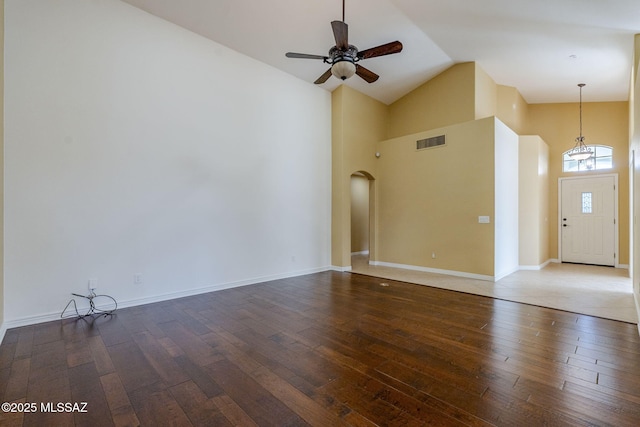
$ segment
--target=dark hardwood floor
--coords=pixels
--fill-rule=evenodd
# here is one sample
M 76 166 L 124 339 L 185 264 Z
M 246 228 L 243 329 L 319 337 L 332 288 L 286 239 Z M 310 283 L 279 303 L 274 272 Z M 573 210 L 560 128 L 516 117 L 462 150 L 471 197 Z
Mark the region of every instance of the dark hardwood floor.
M 84 426 L 135 425 L 261 426 L 484 425 L 534 426 L 551 425 L 640 426 L 640 341 L 636 325 L 528 305 L 387 280 L 388 286 L 380 286 L 381 279 L 347 273 L 325 272 L 120 310 L 114 316 L 83 320 L 70 319 L 8 330 L 0 349 L 0 401 L 37 405 L 35 412 L 0 413 L 1 426 Z M 58 403 L 87 403 L 86 412 L 46 412 Z

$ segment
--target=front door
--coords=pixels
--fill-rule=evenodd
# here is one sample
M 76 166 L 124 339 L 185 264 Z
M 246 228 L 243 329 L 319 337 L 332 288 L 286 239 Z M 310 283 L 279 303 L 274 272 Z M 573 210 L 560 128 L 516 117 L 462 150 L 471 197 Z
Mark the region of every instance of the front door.
M 560 218 L 561 236 L 561 261 L 566 262 L 615 266 L 615 194 L 615 176 L 601 176 L 596 177 L 569 179 L 561 179 L 561 214 Z

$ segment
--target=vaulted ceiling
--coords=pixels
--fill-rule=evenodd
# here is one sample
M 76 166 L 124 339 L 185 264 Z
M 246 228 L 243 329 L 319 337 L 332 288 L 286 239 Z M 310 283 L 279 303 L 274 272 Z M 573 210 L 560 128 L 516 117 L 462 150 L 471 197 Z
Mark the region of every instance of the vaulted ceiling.
M 344 83 L 385 103 L 391 103 L 455 63 L 475 61 L 499 84 L 516 87 L 528 103 L 577 102 L 579 91 L 576 84 L 584 82 L 584 102 L 628 100 L 634 34 L 640 33 L 640 7 L 636 0 L 347 0 L 345 21 L 349 26 L 349 42 L 362 50 L 395 40 L 401 41 L 405 48 L 398 54 L 364 60 L 362 64 L 382 77 L 372 85 L 355 76 Z M 342 1 L 336 0 L 122 0 L 148 12 L 309 82 L 315 81 L 329 67 L 318 60 L 285 58 L 284 54 L 289 51 L 323 55 L 335 44 L 330 22 L 342 19 Z M 333 77 L 321 86 L 330 91 L 344 82 Z

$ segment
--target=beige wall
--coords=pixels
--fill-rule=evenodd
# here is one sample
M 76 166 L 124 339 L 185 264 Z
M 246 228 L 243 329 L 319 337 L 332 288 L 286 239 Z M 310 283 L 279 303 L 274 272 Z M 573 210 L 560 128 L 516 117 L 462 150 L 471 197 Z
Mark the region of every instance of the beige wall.
M 371 197 L 374 202 L 377 193 L 375 144 L 386 139 L 473 120 L 476 115 L 475 101 L 476 63 L 464 63 L 453 66 L 389 106 L 383 104 L 342 84 L 332 94 L 332 265 L 339 267 L 350 267 L 351 240 L 350 201 L 350 177 L 353 172 L 366 171 L 373 179 Z M 376 260 L 376 236 L 374 228 L 370 234 L 370 260 Z M 491 85 L 485 73 L 479 80 L 485 89 Z M 376 214 L 375 210 L 370 213 L 374 218 Z
M 603 174 L 617 173 L 619 186 L 618 214 L 619 222 L 619 252 L 618 263 L 628 265 L 629 259 L 628 148 L 628 102 L 602 102 L 600 103 L 583 103 L 583 132 L 586 144 L 599 144 L 612 146 L 614 150 L 614 169 L 602 171 Z M 579 176 L 581 173 L 562 173 L 562 153 L 572 148 L 579 133 L 579 103 L 564 103 L 562 104 L 533 104 L 528 106 L 529 114 L 526 134 L 540 135 L 549 147 L 549 257 L 558 260 L 558 178 L 568 176 Z
M 475 119 L 480 119 L 497 115 L 498 92 L 496 83 L 494 81 L 481 67 L 474 63 L 475 67 L 475 89 L 474 93 L 475 105 Z
M 369 181 L 367 177 L 360 175 L 351 175 L 351 253 L 369 251 Z
M 549 176 L 548 171 L 549 150 L 547 145 L 538 135 L 533 136 L 521 136 L 519 150 L 519 264 L 524 267 L 537 267 L 549 260 L 548 227 Z
M 557 221 L 558 217 L 558 177 L 572 175 L 562 173 L 561 154 L 573 146 L 578 130 L 578 103 L 528 105 L 516 88 L 497 84 L 474 62 L 455 65 L 387 107 L 345 86 L 338 88 L 333 95 L 334 138 L 333 147 L 334 169 L 333 222 L 333 266 L 348 266 L 350 250 L 349 180 L 352 173 L 361 170 L 369 172 L 375 178 L 373 196 L 379 200 L 377 212 L 371 214 L 377 218 L 377 234 L 372 234 L 371 246 L 375 247 L 378 240 L 387 248 L 395 248 L 397 242 L 405 238 L 410 239 L 408 247 L 397 252 L 393 249 L 381 249 L 371 260 L 446 269 L 482 270 L 485 275 L 490 269 L 480 269 L 472 258 L 466 265 L 450 265 L 436 253 L 435 261 L 430 254 L 436 249 L 427 249 L 408 232 L 395 233 L 393 227 L 388 230 L 386 221 L 394 215 L 404 218 L 408 215 L 408 225 L 422 227 L 420 213 L 451 202 L 453 210 L 465 211 L 459 199 L 442 197 L 437 202 L 416 201 L 415 206 L 410 204 L 411 196 L 402 191 L 394 193 L 391 189 L 406 184 L 412 179 L 428 186 L 435 182 L 449 189 L 449 194 L 465 191 L 459 175 L 451 172 L 473 167 L 459 168 L 459 157 L 444 158 L 436 165 L 413 170 L 399 161 L 389 163 L 400 154 L 393 152 L 376 161 L 371 143 L 382 141 L 379 151 L 388 150 L 391 139 L 398 144 L 414 144 L 416 138 L 435 135 L 440 130 L 457 124 L 471 122 L 476 118 L 495 116 L 519 135 L 539 135 L 547 146 L 538 150 L 536 162 L 547 161 L 546 188 L 547 197 L 539 200 L 536 219 L 547 222 L 538 225 L 541 231 L 536 241 L 537 248 L 529 259 L 539 264 L 558 257 Z M 627 144 L 629 131 L 628 104 L 624 102 L 585 103 L 583 114 L 583 132 L 588 143 L 614 146 L 614 169 L 603 173 L 618 173 L 619 191 L 618 209 L 619 221 L 619 264 L 629 264 L 629 201 Z M 456 238 L 449 237 L 449 244 L 444 243 L 447 230 L 441 229 L 439 238 L 445 250 L 456 247 Z M 395 201 L 402 201 L 404 206 L 411 205 L 410 212 L 401 212 Z
M 386 139 L 387 121 L 387 106 L 345 85 L 341 85 L 332 94 L 332 265 L 338 267 L 347 267 L 351 265 L 351 244 L 350 195 L 351 175 L 355 172 L 365 172 L 375 179 L 377 160 L 375 156 L 377 142 Z M 375 259 L 375 235 L 370 235 L 370 258 Z M 375 192 L 371 196 L 375 202 Z M 375 209 L 370 215 L 376 215 Z
M 489 118 L 388 140 L 378 144 L 380 153 L 378 195 L 381 201 L 378 212 L 379 261 L 492 276 L 494 272 L 494 223 L 478 224 L 478 215 L 494 216 L 494 118 Z M 446 134 L 446 146 L 416 151 L 416 140 L 441 135 Z
M 393 138 L 460 123 L 476 119 L 475 100 L 476 67 L 475 63 L 462 63 L 451 67 L 403 97 L 389 106 L 389 128 L 388 137 Z
M 504 123 L 517 133 L 523 135 L 528 115 L 528 105 L 517 89 L 509 86 L 497 85 L 496 89 L 497 93 L 497 117 Z
M 512 254 L 518 250 L 507 250 L 498 257 L 495 246 L 497 233 L 506 249 L 511 238 L 497 232 L 493 222 L 496 205 L 495 172 L 508 173 L 506 167 L 504 171 L 496 171 L 495 161 L 505 156 L 494 156 L 495 119 L 502 104 L 517 105 L 504 114 L 512 123 L 522 121 L 526 103 L 515 89 L 503 91 L 476 63 L 462 63 L 450 68 L 388 107 L 346 86 L 342 86 L 334 91 L 332 99 L 333 134 L 332 265 L 339 267 L 349 267 L 351 252 L 356 251 L 351 213 L 350 188 L 351 173 L 363 171 L 373 177 L 371 195 L 377 210 L 372 211 L 370 250 L 370 260 L 493 276 L 497 269 L 510 268 L 511 261 L 507 253 Z M 480 150 L 489 159 L 478 162 L 473 150 L 464 151 L 466 165 L 460 169 L 460 156 L 456 155 L 442 159 L 435 165 L 422 166 L 411 172 L 402 162 L 389 167 L 388 157 L 383 154 L 380 159 L 375 159 L 371 142 L 411 135 L 407 141 L 414 145 L 419 135 L 431 135 L 444 127 L 451 127 L 454 138 L 474 142 L 473 149 L 479 148 L 474 130 L 466 135 L 464 129 L 473 128 L 473 119 L 487 117 L 493 129 L 486 135 L 492 146 Z M 396 227 L 419 225 L 420 215 L 414 211 L 414 217 L 406 224 L 396 224 L 393 212 L 396 198 L 422 200 L 411 206 L 411 210 L 420 209 L 427 211 L 424 200 L 437 200 L 433 214 L 453 223 L 438 226 L 432 244 L 435 248 L 426 252 L 410 250 L 421 244 L 415 240 L 415 234 L 407 230 L 409 252 L 399 248 L 403 233 L 396 233 Z M 432 182 L 438 182 L 443 193 L 423 198 L 423 194 L 412 194 L 415 183 L 404 186 L 398 181 L 404 177 L 422 182 L 424 173 L 432 176 Z M 453 238 L 449 229 L 461 230 L 456 225 L 462 215 L 474 230 L 487 234 L 487 239 L 472 233 L 468 244 L 459 242 L 470 237 L 467 233 Z M 450 197 L 453 194 L 463 194 L 486 201 L 491 210 L 481 209 L 471 213 L 478 203 Z M 492 224 L 478 225 L 479 215 L 491 216 Z M 488 187 L 483 191 L 466 193 L 480 182 Z M 476 173 L 491 178 L 489 183 L 471 176 Z M 387 174 L 381 177 L 380 165 L 386 165 Z M 500 203 L 501 209 L 509 210 L 509 202 Z M 477 245 L 490 245 L 475 252 Z M 436 258 L 430 256 L 435 250 Z M 453 125 L 462 124 L 461 129 Z

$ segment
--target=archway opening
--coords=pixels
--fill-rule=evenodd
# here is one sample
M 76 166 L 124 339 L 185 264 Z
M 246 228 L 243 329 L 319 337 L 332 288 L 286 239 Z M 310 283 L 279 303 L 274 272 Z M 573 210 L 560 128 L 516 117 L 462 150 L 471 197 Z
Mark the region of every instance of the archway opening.
M 359 171 L 351 174 L 351 195 L 350 200 L 351 222 L 350 226 L 351 232 L 350 241 L 351 251 L 351 264 L 362 262 L 368 263 L 372 260 L 375 260 L 375 194 L 374 179 L 372 175 L 364 171 Z

